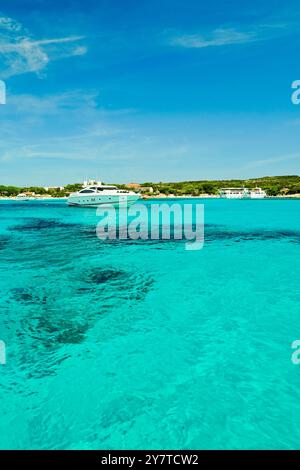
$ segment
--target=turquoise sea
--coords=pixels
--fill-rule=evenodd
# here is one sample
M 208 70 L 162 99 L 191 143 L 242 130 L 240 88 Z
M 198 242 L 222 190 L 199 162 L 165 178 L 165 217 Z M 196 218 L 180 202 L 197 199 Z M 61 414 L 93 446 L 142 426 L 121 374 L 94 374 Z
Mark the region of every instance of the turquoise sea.
M 179 203 L 205 203 L 205 244 L 201 251 L 186 251 L 182 241 L 100 241 L 95 234 L 97 219 L 94 209 L 67 208 L 65 201 L 0 202 L 0 339 L 6 342 L 7 364 L 0 366 L 0 449 L 300 449 L 300 366 L 293 365 L 291 343 L 300 337 L 300 200 L 207 200 L 179 201 Z

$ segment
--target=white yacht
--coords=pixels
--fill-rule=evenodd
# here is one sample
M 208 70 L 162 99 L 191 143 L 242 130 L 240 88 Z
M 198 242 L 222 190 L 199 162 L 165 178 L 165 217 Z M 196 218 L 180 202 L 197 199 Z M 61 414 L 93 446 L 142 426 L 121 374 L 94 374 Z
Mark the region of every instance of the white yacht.
M 266 191 L 265 191 L 258 187 L 249 190 L 249 197 L 252 199 L 262 199 L 266 197 L 267 195 Z
M 70 194 L 67 201 L 69 206 L 87 207 L 110 206 L 118 207 L 121 204 L 126 204 L 129 206 L 135 203 L 140 198 L 140 194 L 135 192 L 121 189 L 111 185 L 103 185 L 99 182 L 92 182 L 85 183 L 83 189 Z
M 267 195 L 266 191 L 262 190 L 262 189 L 257 187 L 252 189 L 242 187 L 240 188 L 224 188 L 220 189 L 219 193 L 221 198 L 232 199 L 262 199 L 266 197 Z
M 224 188 L 220 189 L 219 193 L 221 198 L 232 199 L 242 199 L 248 196 L 248 191 L 247 189 L 242 187 L 240 188 L 234 187 L 236 188 Z
M 27 201 L 35 199 L 34 197 L 29 195 L 25 193 L 20 193 L 16 196 L 16 200 L 21 201 Z

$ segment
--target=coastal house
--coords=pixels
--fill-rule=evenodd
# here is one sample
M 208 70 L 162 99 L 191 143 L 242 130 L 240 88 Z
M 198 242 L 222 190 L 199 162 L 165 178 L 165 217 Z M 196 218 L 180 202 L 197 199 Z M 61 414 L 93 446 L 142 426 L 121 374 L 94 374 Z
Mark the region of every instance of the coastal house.
M 83 187 L 91 186 L 92 185 L 101 186 L 102 183 L 99 181 L 92 179 L 90 179 L 83 182 Z
M 154 191 L 153 187 L 143 187 L 143 186 L 139 188 L 140 190 L 140 192 L 145 193 L 143 192 L 153 193 Z
M 44 187 L 44 189 L 48 192 L 50 190 L 55 190 L 57 191 L 64 190 L 64 186 L 59 186 L 57 187 Z
M 127 185 L 126 183 L 126 187 L 130 189 L 141 189 L 141 185 L 138 183 L 128 183 Z

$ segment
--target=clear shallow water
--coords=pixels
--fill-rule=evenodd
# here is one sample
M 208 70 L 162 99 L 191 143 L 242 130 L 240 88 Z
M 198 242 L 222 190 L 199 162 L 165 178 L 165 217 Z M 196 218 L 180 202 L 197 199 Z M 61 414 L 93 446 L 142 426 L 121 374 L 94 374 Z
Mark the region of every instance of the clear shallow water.
M 300 448 L 300 367 L 291 363 L 291 342 L 300 338 L 300 201 L 286 200 L 242 201 L 198 200 L 205 203 L 205 245 L 202 251 L 185 251 L 182 241 L 104 243 L 95 237 L 96 218 L 94 209 L 67 208 L 63 201 L 18 203 L 0 202 L 0 337 L 7 345 L 7 364 L 0 367 L 0 448 L 5 449 L 63 449 L 192 448 L 205 449 Z

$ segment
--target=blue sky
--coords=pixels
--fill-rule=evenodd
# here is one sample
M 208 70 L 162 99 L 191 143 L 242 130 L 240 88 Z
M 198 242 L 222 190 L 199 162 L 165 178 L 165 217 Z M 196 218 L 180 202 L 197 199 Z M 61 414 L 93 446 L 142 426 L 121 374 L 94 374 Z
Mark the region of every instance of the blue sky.
M 291 104 L 291 83 L 300 77 L 299 57 L 300 43 L 300 6 L 298 1 L 256 0 L 246 1 L 226 0 L 67 0 L 63 2 L 43 0 L 2 0 L 0 7 L 0 78 L 7 84 L 7 105 L 0 105 L 0 184 L 63 184 L 94 177 L 110 182 L 149 181 L 169 181 L 252 177 L 299 173 L 300 152 L 299 147 L 300 107 Z

